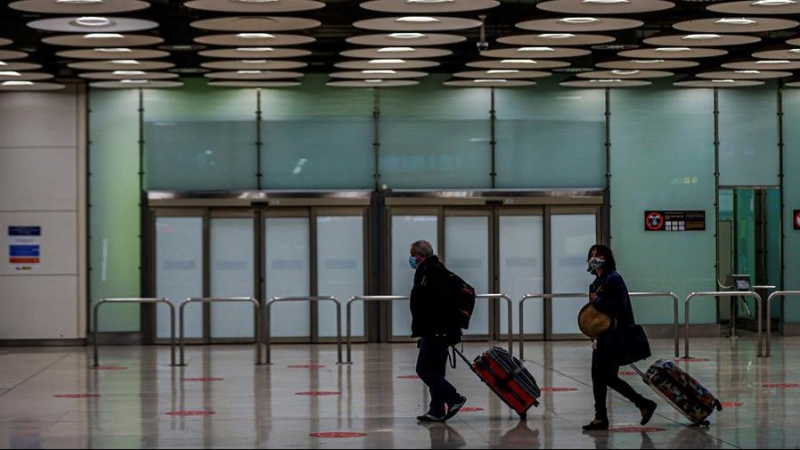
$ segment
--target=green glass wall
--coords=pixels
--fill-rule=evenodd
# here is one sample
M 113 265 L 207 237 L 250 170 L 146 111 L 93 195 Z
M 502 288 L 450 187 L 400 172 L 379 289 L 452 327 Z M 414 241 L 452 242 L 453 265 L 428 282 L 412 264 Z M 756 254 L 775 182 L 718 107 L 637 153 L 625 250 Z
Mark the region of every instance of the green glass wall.
M 141 297 L 140 284 L 140 260 L 139 159 L 139 93 L 135 90 L 114 91 L 102 90 L 90 90 L 89 103 L 90 140 L 89 149 L 89 257 L 90 273 L 89 278 L 90 312 L 100 299 L 114 297 Z M 140 307 L 134 304 L 101 306 L 99 317 L 99 332 L 138 332 L 140 328 Z
M 800 173 L 797 169 L 800 165 L 800 127 L 794 125 L 800 123 L 800 90 L 792 89 L 786 89 L 783 96 L 784 100 L 784 184 L 783 188 L 784 202 L 784 290 L 800 291 L 800 230 L 795 230 L 793 225 L 794 211 L 800 209 Z M 796 323 L 800 321 L 800 298 L 791 298 L 784 303 L 784 321 Z
M 650 88 L 634 90 L 610 90 L 611 124 L 611 243 L 620 271 L 631 291 L 673 291 L 682 300 L 691 292 L 715 290 L 715 220 L 713 90 L 683 90 Z M 644 231 L 644 210 L 704 210 L 706 218 L 706 231 L 660 232 Z M 673 304 L 670 298 L 643 298 L 633 301 L 637 322 L 649 324 L 668 324 L 673 322 Z M 716 323 L 716 302 L 698 298 L 691 305 L 691 324 Z M 680 321 L 684 317 L 681 300 Z

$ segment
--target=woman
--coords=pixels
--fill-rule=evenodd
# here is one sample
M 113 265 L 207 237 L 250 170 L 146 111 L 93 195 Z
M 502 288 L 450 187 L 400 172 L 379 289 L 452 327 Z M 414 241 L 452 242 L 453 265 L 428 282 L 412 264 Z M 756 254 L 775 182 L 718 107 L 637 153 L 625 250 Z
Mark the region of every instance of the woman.
M 614 389 L 636 405 L 642 416 L 641 425 L 648 423 L 654 413 L 657 403 L 642 396 L 618 376 L 619 366 L 614 359 L 615 348 L 613 344 L 616 330 L 635 323 L 634 316 L 625 282 L 616 269 L 616 265 L 611 248 L 600 244 L 591 246 L 587 259 L 589 267 L 586 269 L 597 276 L 590 286 L 590 300 L 598 310 L 611 316 L 617 326 L 599 335 L 593 346 L 592 365 L 592 377 L 595 406 L 595 419 L 582 428 L 587 431 L 596 430 L 607 430 L 609 426 L 606 403 L 607 387 Z

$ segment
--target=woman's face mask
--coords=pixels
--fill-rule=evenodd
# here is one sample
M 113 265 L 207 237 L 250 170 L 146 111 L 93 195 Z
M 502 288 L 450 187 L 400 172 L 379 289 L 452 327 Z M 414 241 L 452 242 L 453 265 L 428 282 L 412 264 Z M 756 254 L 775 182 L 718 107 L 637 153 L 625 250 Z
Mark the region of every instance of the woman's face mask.
M 419 264 L 415 256 L 414 257 L 413 255 L 409 257 L 409 264 L 412 269 L 416 270 Z
M 591 258 L 590 258 L 588 262 L 588 265 L 590 269 L 596 271 L 604 266 L 605 262 L 605 260 L 596 256 Z

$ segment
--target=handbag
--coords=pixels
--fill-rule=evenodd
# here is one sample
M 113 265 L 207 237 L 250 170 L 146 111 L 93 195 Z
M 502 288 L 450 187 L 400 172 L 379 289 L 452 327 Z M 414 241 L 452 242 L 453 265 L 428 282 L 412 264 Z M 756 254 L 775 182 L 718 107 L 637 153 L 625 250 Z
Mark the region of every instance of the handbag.
M 616 328 L 613 332 L 612 345 L 615 364 L 620 366 L 634 363 L 652 356 L 648 338 L 642 326 L 635 324 Z

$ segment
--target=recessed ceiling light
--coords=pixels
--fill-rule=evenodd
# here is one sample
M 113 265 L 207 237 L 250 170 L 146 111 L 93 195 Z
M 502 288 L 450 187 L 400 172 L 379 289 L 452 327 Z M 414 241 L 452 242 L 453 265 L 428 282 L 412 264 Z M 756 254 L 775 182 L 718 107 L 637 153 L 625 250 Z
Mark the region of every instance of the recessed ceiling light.
M 632 60 L 631 62 L 638 64 L 654 64 L 663 63 L 666 61 L 662 59 L 653 59 L 651 60 Z
M 4 66 L 8 65 L 8 64 L 2 61 L 0 61 L 0 66 Z
M 633 75 L 637 74 L 641 71 L 637 70 L 612 70 L 611 73 L 622 76 Z
M 119 52 L 123 53 L 128 52 L 132 52 L 132 50 L 128 48 L 97 48 L 93 51 L 111 53 Z
M 527 52 L 551 52 L 555 51 L 553 48 L 549 47 L 523 47 L 518 49 L 518 51 Z
M 755 64 L 759 65 L 760 64 L 768 65 L 769 64 L 790 64 L 790 60 L 760 60 L 755 62 Z
M 128 65 L 138 65 L 141 63 L 135 60 L 113 60 L 111 61 L 113 64 Z
M 538 64 L 538 62 L 534 60 L 530 59 L 505 59 L 500 61 L 501 63 L 506 64 Z
M 629 3 L 629 1 L 627 0 L 582 0 L 582 3 L 587 3 L 608 4 L 618 4 Z
M 509 80 L 501 79 L 476 79 L 475 78 L 474 83 L 505 83 Z
M 721 35 L 717 34 L 690 34 L 692 35 L 687 35 L 682 37 L 681 39 L 692 40 L 700 40 L 713 39 L 717 39 L 721 38 Z
M 573 24 L 584 24 L 595 23 L 600 21 L 600 19 L 589 17 L 573 17 L 567 18 L 559 19 L 559 22 Z
M 370 83 L 381 83 L 384 81 L 380 79 L 366 79 L 365 82 Z
M 94 4 L 103 3 L 104 0 L 56 0 L 56 3 L 77 4 Z
M 752 6 L 781 6 L 788 5 L 797 4 L 797 1 L 791 0 L 759 0 L 751 3 Z
M 265 73 L 260 70 L 239 70 L 236 72 L 237 74 L 248 75 L 260 74 Z
M 757 23 L 757 21 L 751 19 L 741 18 L 723 18 L 714 22 L 719 24 L 742 25 L 752 25 Z
M 735 83 L 735 80 L 731 79 L 712 79 L 714 80 L 710 80 L 714 83 Z
M 83 36 L 84 39 L 121 39 L 125 37 L 121 34 L 113 33 L 91 33 Z
M 502 74 L 509 73 L 519 73 L 519 70 L 503 69 L 496 69 L 492 70 L 487 70 L 487 74 L 499 74 L 504 73 Z
M 361 73 L 366 74 L 396 74 L 397 72 L 393 70 L 362 70 Z
M 659 47 L 661 48 L 656 48 L 655 51 L 662 52 L 680 52 L 691 51 L 691 49 L 687 47 Z
M 735 73 L 740 74 L 760 74 L 761 72 L 757 70 L 736 70 Z
M 574 38 L 575 36 L 574 34 L 568 33 L 547 33 L 543 34 L 539 34 L 538 36 L 539 38 L 548 39 L 563 39 Z
M 379 52 L 412 52 L 416 51 L 414 48 L 410 47 L 386 47 L 376 50 Z
M 624 80 L 618 79 L 592 79 L 588 81 L 591 83 L 619 83 L 623 81 Z
M 452 2 L 455 0 L 406 0 L 406 3 L 417 3 L 430 4 L 443 3 Z
M 421 33 L 392 33 L 388 35 L 390 38 L 403 39 L 416 39 L 425 38 L 426 36 L 425 34 Z
M 0 71 L 0 76 L 13 76 L 17 77 L 22 75 L 18 72 L 14 71 Z
M 243 52 L 270 52 L 275 51 L 275 49 L 271 47 L 239 47 L 241 48 L 236 48 L 236 51 Z
M 146 80 L 138 80 L 128 79 L 124 79 L 119 81 L 121 82 L 119 83 L 130 84 L 146 84 L 150 81 Z
M 119 70 L 113 72 L 114 75 L 127 76 L 137 76 L 144 75 L 147 73 L 143 71 L 131 70 Z
M 401 59 L 373 59 L 367 62 L 370 64 L 402 64 L 406 62 L 405 60 Z
M 231 0 L 232 2 L 249 3 L 274 3 L 280 1 L 278 0 Z
M 271 39 L 275 38 L 275 36 L 271 34 L 267 33 L 238 33 L 235 37 L 246 39 Z
M 88 27 L 103 27 L 111 25 L 113 23 L 110 19 L 102 17 L 81 17 L 74 20 L 73 23 L 79 26 Z
M 3 81 L 5 82 L 0 82 L 0 86 L 30 86 L 34 84 L 33 82 L 29 81 Z
M 249 60 L 240 60 L 239 62 L 247 64 L 259 64 L 268 63 L 268 60 L 258 59 L 251 59 L 253 60 L 247 59 Z
M 394 20 L 398 22 L 421 23 L 434 23 L 440 20 L 433 17 L 425 16 L 408 16 L 404 17 L 401 17 Z

